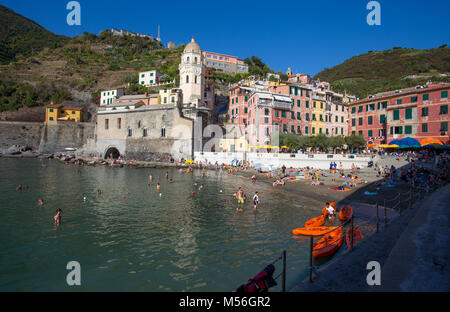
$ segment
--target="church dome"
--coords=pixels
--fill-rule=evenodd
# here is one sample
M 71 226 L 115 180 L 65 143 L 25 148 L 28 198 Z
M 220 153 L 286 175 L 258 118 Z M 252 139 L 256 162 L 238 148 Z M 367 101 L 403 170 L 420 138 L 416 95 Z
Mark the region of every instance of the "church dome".
M 194 38 L 192 38 L 191 42 L 185 47 L 184 52 L 184 53 L 189 52 L 194 52 L 201 53 L 201 50 L 199 45 L 195 42 Z

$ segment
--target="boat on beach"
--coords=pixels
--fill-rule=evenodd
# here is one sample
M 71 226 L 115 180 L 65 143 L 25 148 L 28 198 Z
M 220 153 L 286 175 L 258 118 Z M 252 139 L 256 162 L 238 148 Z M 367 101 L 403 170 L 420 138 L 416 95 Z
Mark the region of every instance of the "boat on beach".
M 343 243 L 344 237 L 342 227 L 340 227 L 335 230 L 323 236 L 318 242 L 314 244 L 313 251 L 313 255 L 315 259 L 331 256 L 332 255 L 339 250 Z
M 359 228 L 355 227 L 353 230 L 353 245 L 354 245 L 358 242 L 363 239 L 364 235 L 363 237 L 362 233 Z M 347 231 L 346 236 L 346 242 L 347 248 L 350 248 L 352 243 L 351 240 L 351 233 L 352 231 L 350 227 Z
M 349 220 L 353 215 L 353 211 L 352 207 L 347 205 L 347 206 L 342 207 L 340 211 L 338 216 L 341 221 L 344 222 Z
M 305 223 L 305 227 L 307 228 L 314 227 L 320 227 L 324 225 L 325 221 L 325 216 L 321 215 L 321 216 L 316 217 L 309 220 Z
M 321 227 L 299 228 L 292 230 L 292 233 L 295 235 L 305 235 L 310 236 L 308 235 L 318 236 L 323 235 L 337 228 L 338 227 L 329 227 L 325 226 L 324 228 L 323 226 Z

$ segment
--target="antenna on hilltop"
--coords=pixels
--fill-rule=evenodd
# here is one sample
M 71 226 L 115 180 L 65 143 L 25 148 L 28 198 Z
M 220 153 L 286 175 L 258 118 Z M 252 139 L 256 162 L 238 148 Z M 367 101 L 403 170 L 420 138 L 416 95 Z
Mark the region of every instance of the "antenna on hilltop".
M 158 25 L 158 30 L 157 41 L 161 42 L 159 41 L 161 41 L 160 34 L 160 25 Z

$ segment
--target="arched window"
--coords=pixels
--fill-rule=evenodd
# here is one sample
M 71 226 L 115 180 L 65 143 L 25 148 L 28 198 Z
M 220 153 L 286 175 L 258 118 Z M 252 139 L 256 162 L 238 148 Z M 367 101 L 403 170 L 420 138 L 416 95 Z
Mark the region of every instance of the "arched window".
M 195 57 L 195 63 L 197 63 L 197 57 Z
M 197 76 L 195 76 L 195 84 L 197 84 Z
M 190 57 L 187 57 L 187 63 L 191 62 L 190 61 Z
M 186 83 L 189 83 L 189 75 L 186 75 Z

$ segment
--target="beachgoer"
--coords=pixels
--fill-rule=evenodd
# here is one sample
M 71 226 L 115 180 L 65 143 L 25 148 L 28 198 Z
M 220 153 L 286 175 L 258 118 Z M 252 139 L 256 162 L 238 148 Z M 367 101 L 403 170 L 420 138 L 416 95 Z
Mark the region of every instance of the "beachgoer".
M 98 195 L 102 195 L 102 192 L 99 188 L 97 192 Z
M 254 174 L 251 179 L 254 184 L 256 181 L 256 177 Z
M 329 221 L 332 223 L 330 224 L 334 224 L 334 216 L 335 212 L 334 207 L 329 204 L 331 203 L 326 203 L 327 208 L 325 209 L 328 211 L 329 217 L 328 215 Z
M 20 184 L 16 187 L 16 191 L 22 190 L 22 184 Z
M 166 172 L 165 177 L 167 179 L 169 179 L 169 174 L 170 173 Z
M 257 208 L 259 204 L 259 196 L 258 192 L 255 192 L 255 194 L 253 198 L 254 208 L 254 209 L 258 209 Z
M 157 183 L 156 188 L 157 191 L 159 192 L 161 188 L 161 187 L 160 183 Z
M 62 211 L 61 209 L 57 209 L 56 211 L 56 215 L 54 216 L 54 220 L 55 224 L 59 225 L 60 224 L 62 219 L 61 215 Z
M 38 199 L 38 204 L 39 206 L 43 206 L 44 204 L 44 203 L 43 199 L 39 198 L 41 199 Z
M 153 178 L 152 174 L 151 173 L 149 176 L 148 183 L 149 186 L 152 182 Z

